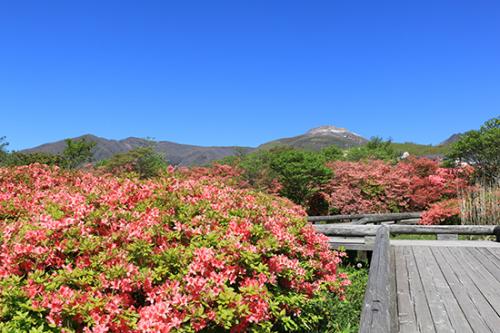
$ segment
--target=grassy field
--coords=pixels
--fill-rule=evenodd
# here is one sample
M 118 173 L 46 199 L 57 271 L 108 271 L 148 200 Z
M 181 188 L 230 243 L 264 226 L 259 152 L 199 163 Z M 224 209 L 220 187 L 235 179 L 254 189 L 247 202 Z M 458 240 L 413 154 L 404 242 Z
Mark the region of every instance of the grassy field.
M 440 145 L 436 146 L 430 145 L 426 145 L 411 143 L 391 143 L 392 147 L 397 151 L 402 152 L 407 152 L 411 154 L 416 156 L 431 155 L 442 155 L 448 152 L 450 146 L 446 145 Z

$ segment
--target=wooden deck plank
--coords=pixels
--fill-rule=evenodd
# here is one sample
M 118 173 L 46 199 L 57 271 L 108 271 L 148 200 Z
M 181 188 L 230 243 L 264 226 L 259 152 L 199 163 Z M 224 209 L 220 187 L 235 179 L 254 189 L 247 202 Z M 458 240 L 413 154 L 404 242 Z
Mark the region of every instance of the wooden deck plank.
M 490 297 L 492 296 L 490 292 L 485 294 L 484 281 L 481 281 L 481 278 L 471 272 L 472 268 L 462 259 L 457 259 L 457 257 L 452 254 L 457 252 L 458 248 L 449 248 L 439 247 L 437 248 L 443 255 L 444 253 L 446 259 L 444 259 L 449 265 L 463 285 L 462 287 L 468 294 L 472 301 L 476 306 L 481 317 L 491 330 L 492 332 L 496 332 L 500 326 L 500 318 L 494 308 L 486 297 Z M 465 307 L 461 308 L 465 311 Z
M 446 247 L 474 247 L 497 248 L 500 252 L 500 243 L 491 241 L 475 241 L 459 240 L 455 241 L 451 240 L 410 240 L 394 239 L 390 241 L 392 246 L 422 246 L 433 247 L 437 246 Z
M 422 283 L 423 289 L 435 328 L 437 332 L 454 332 L 450 322 L 444 305 L 433 281 L 432 272 L 429 271 L 422 250 L 425 247 L 412 247 L 412 249 L 417 267 Z
M 480 253 L 486 257 L 500 269 L 500 255 L 497 256 L 488 249 L 486 248 L 477 248 L 477 249 Z
M 488 325 L 482 317 L 479 309 L 482 301 L 484 305 L 489 306 L 489 305 L 476 288 L 467 288 L 467 279 L 464 278 L 460 279 L 455 273 L 451 266 L 450 260 L 442 252 L 439 248 L 428 248 L 438 263 L 439 264 L 439 268 L 459 305 L 467 320 L 475 332 L 493 332 L 490 325 Z
M 435 332 L 435 329 L 430 310 L 428 304 L 415 260 L 412 248 L 410 247 L 405 247 L 403 248 L 405 259 L 407 264 L 409 281 L 411 299 L 414 306 L 416 319 L 416 323 L 419 331 L 426 332 Z
M 414 252 L 428 300 L 435 326 L 437 332 L 472 332 L 472 329 L 467 320 L 449 286 L 441 272 L 438 264 L 428 247 L 413 247 Z
M 495 256 L 500 259 L 500 248 L 488 248 L 489 251 Z
M 470 255 L 472 255 L 477 261 L 479 263 L 493 276 L 494 276 L 499 283 L 500 283 L 500 267 L 498 266 L 497 266 L 496 262 L 500 263 L 500 260 L 495 260 L 491 261 L 490 257 L 489 257 L 485 255 L 476 248 L 466 248 Z
M 418 331 L 416 323 L 415 312 L 411 299 L 408 272 L 406 262 L 403 251 L 403 247 L 393 247 L 396 275 L 397 306 L 398 319 L 399 321 L 399 332 L 406 333 L 412 333 Z
M 453 249 L 453 253 L 462 264 L 461 269 L 466 268 L 463 266 L 470 267 L 466 271 L 479 289 L 487 299 L 496 312 L 498 317 L 500 314 L 500 282 L 482 265 L 473 256 L 469 254 L 466 248 L 461 249 Z

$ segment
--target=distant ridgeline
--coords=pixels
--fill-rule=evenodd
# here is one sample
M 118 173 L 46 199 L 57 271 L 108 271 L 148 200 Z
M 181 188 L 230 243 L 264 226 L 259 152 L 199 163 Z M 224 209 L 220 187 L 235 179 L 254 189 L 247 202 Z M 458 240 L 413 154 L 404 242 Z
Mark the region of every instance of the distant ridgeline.
M 323 126 L 309 130 L 304 134 L 293 137 L 277 139 L 263 144 L 256 148 L 232 146 L 201 146 L 182 144 L 166 141 L 152 141 L 147 139 L 131 137 L 120 140 L 108 139 L 89 134 L 74 138 L 73 140 L 85 139 L 96 143 L 94 150 L 94 161 L 101 161 L 119 153 L 123 153 L 133 149 L 152 145 L 157 151 L 165 155 L 169 163 L 176 165 L 204 165 L 231 156 L 243 155 L 256 150 L 267 149 L 283 146 L 312 151 L 317 151 L 330 146 L 334 146 L 345 149 L 361 146 L 368 143 L 368 139 L 346 129 L 333 126 Z M 447 151 L 448 144 L 456 140 L 460 136 L 456 134 L 437 146 L 408 143 L 391 143 L 395 151 L 402 152 L 407 152 L 412 155 L 433 157 L 440 156 Z M 61 153 L 66 145 L 65 140 L 55 141 L 22 151 L 27 153 L 32 152 L 43 152 L 55 154 Z

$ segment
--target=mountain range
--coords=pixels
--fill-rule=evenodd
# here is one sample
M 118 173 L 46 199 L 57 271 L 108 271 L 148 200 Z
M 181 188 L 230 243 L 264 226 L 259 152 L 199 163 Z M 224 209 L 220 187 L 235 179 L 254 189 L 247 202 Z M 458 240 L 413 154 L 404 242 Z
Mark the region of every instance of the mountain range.
M 257 149 L 268 149 L 279 146 L 288 146 L 301 149 L 310 150 L 319 150 L 328 146 L 334 145 L 344 149 L 359 146 L 368 142 L 368 140 L 357 134 L 346 129 L 333 126 L 321 126 L 310 130 L 304 134 L 293 137 L 274 140 L 263 144 L 256 148 L 250 147 L 228 146 L 200 146 L 183 144 L 167 141 L 157 141 L 153 142 L 155 149 L 166 156 L 167 160 L 174 165 L 203 165 L 228 156 L 233 156 L 237 154 L 245 154 Z M 96 142 L 94 150 L 94 160 L 98 161 L 106 159 L 116 154 L 126 152 L 136 148 L 143 147 L 152 144 L 151 140 L 133 137 L 120 140 L 107 139 L 90 134 L 86 134 L 72 139 L 76 140 L 84 138 L 88 141 Z M 65 140 L 61 140 L 55 142 L 43 144 L 39 146 L 27 149 L 22 151 L 27 153 L 34 152 L 43 152 L 56 154 L 62 152 L 66 145 Z

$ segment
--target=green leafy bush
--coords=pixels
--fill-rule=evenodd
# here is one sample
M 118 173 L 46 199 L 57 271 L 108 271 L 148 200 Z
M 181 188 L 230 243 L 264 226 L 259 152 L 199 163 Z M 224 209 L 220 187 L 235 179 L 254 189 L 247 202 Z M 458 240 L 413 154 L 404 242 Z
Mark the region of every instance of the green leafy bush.
M 21 152 L 12 152 L 7 154 L 1 164 L 5 166 L 17 166 L 28 165 L 36 163 L 50 165 L 62 165 L 62 156 L 48 153 L 40 152 L 25 153 Z
M 393 146 L 391 140 L 384 141 L 383 139 L 378 137 L 374 137 L 366 144 L 362 146 L 349 149 L 346 154 L 345 159 L 348 161 L 374 160 L 395 161 L 399 157 L 399 153 L 395 151 Z
M 242 176 L 249 185 L 257 189 L 272 193 L 275 193 L 287 198 L 298 204 L 304 205 L 310 197 L 316 193 L 321 185 L 330 179 L 332 171 L 325 166 L 326 159 L 325 155 L 329 154 L 333 157 L 334 149 L 331 149 L 323 153 L 311 152 L 284 147 L 279 147 L 268 150 L 261 150 L 242 157 L 236 162 L 237 166 L 243 170 Z
M 96 165 L 103 168 L 109 172 L 116 173 L 133 173 L 137 174 L 139 178 L 144 179 L 160 176 L 161 172 L 166 170 L 167 164 L 164 157 L 155 151 L 153 147 L 149 146 L 144 147 L 139 147 L 124 153 L 117 154 L 107 160 L 102 161 Z

